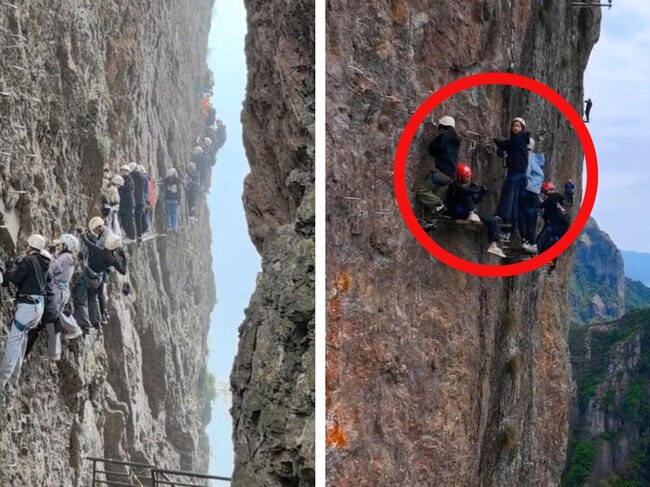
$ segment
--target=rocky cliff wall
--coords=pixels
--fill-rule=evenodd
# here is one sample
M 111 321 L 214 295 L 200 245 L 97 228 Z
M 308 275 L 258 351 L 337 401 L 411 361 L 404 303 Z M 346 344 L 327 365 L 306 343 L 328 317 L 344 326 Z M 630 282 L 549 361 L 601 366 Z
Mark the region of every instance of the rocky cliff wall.
M 327 204 L 328 344 L 328 476 L 331 485 L 463 485 L 484 486 L 559 485 L 567 445 L 570 380 L 567 340 L 568 294 L 572 252 L 561 257 L 558 271 L 550 277 L 543 270 L 508 279 L 482 279 L 458 272 L 432 260 L 405 228 L 395 203 L 392 187 L 392 161 L 396 143 L 410 112 L 438 87 L 463 75 L 499 70 L 531 76 L 555 88 L 577 108 L 582 104 L 584 68 L 599 33 L 600 10 L 574 10 L 568 1 L 552 2 L 451 1 L 385 0 L 367 4 L 335 0 L 328 2 Z M 459 129 L 502 136 L 512 116 L 524 116 L 538 143 L 538 150 L 548 155 L 547 177 L 556 181 L 580 178 L 582 155 L 576 138 L 558 112 L 532 94 L 498 87 L 456 95 L 433 115 L 455 115 Z M 474 237 L 456 230 L 435 234 L 441 245 L 469 259 L 491 263 Z M 427 123 L 418 135 L 410 154 L 407 186 L 412 189 L 432 164 L 424 152 L 434 128 Z M 495 190 L 483 208 L 493 212 L 503 176 L 501 166 L 482 150 L 473 165 L 478 179 Z M 460 158 L 470 158 L 465 144 Z
M 170 166 L 185 168 L 193 140 L 201 131 L 200 109 L 212 0 L 144 0 L 139 2 L 62 0 L 31 0 L 0 4 L 0 138 L 0 213 L 2 228 L 1 257 L 6 257 L 34 231 L 51 238 L 84 225 L 98 212 L 103 165 L 113 168 L 132 160 L 144 165 L 153 177 L 161 177 Z M 206 470 L 209 459 L 204 427 L 209 418 L 209 405 L 205 396 L 207 341 L 210 311 L 215 302 L 207 208 L 202 197 L 199 220 L 191 224 L 183 205 L 180 232 L 128 247 L 129 275 L 112 277 L 108 288 L 110 321 L 103 332 L 65 346 L 62 360 L 56 364 L 40 361 L 44 346 L 40 342 L 26 366 L 12 411 L 2 413 L 0 431 L 0 462 L 17 461 L 15 468 L 0 467 L 0 485 L 89 486 L 89 464 L 83 460 L 86 455 L 105 456 L 187 469 Z M 3 290 L 2 314 L 4 324 L 11 319 L 11 306 Z M 161 200 L 156 207 L 156 228 L 161 232 L 165 224 Z M 127 298 L 118 292 L 125 281 L 130 283 L 135 292 Z M 21 427 L 21 434 L 10 433 Z
M 246 102 L 242 116 L 245 146 L 251 170 L 245 184 L 244 200 L 251 237 L 262 257 L 262 270 L 240 331 L 240 343 L 232 374 L 235 467 L 233 486 L 306 486 L 314 484 L 314 121 L 315 98 L 314 77 L 314 1 L 246 0 L 249 33 L 245 44 L 249 70 Z

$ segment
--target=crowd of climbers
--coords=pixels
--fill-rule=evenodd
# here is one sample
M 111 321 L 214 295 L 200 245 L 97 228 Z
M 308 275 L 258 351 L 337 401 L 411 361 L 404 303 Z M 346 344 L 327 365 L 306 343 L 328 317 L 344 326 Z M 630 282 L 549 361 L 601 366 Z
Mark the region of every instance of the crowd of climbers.
M 15 294 L 15 312 L 0 365 L 0 395 L 4 394 L 7 384 L 17 385 L 23 362 L 28 355 L 41 331 L 45 329 L 48 335 L 46 358 L 53 361 L 60 360 L 62 340 L 70 340 L 89 334 L 93 328 L 100 330 L 108 321 L 104 287 L 113 271 L 126 276 L 128 262 L 125 245 L 141 242 L 153 234 L 158 182 L 162 185 L 166 230 L 174 232 L 179 229 L 179 208 L 181 204 L 181 188 L 185 188 L 188 212 L 191 219 L 195 219 L 200 192 L 207 190 L 207 181 L 211 168 L 216 162 L 216 153 L 226 142 L 226 128 L 220 120 L 216 120 L 216 112 L 210 102 L 211 93 L 206 93 L 202 101 L 203 130 L 189 156 L 190 160 L 183 178 L 175 168 L 168 169 L 164 179 L 156 180 L 149 175 L 145 167 L 134 162 L 120 166 L 117 174 L 113 174 L 109 166 L 104 168 L 101 195 L 101 216 L 90 218 L 87 228 L 77 228 L 75 232 L 63 234 L 49 245 L 47 239 L 39 234 L 33 234 L 26 240 L 27 252 L 23 258 L 6 260 L 0 267 L 0 282 L 3 287 L 11 287 Z M 121 292 L 126 295 L 131 291 L 126 282 Z
M 424 183 L 415 193 L 422 209 L 421 220 L 425 228 L 435 226 L 435 220 L 442 218 L 461 219 L 483 224 L 488 228 L 489 243 L 488 252 L 502 258 L 507 257 L 498 243 L 511 240 L 511 231 L 516 229 L 522 240 L 522 249 L 531 255 L 544 252 L 560 239 L 569 228 L 570 222 L 564 205 L 572 205 L 576 187 L 572 180 L 566 182 L 564 195 L 558 193 L 551 181 L 544 182 L 543 157 L 534 154 L 535 142 L 526 128 L 526 122 L 519 116 L 512 121 L 508 139 L 493 139 L 498 154 L 505 159 L 506 176 L 502 187 L 496 214 L 492 215 L 477 213 L 476 207 L 488 192 L 488 187 L 472 182 L 472 169 L 467 165 L 458 163 L 461 138 L 455 129 L 455 120 L 449 116 L 440 118 L 438 126 L 439 133 L 429 145 L 429 152 L 435 162 L 434 168 L 426 177 Z M 541 215 L 544 223 L 543 228 L 538 232 L 538 220 Z M 509 231 L 500 231 L 508 227 Z

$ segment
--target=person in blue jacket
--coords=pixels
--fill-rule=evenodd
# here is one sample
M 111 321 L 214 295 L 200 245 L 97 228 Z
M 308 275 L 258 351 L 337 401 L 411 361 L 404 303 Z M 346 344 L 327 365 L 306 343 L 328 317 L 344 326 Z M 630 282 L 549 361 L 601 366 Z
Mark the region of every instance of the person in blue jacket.
M 517 225 L 519 194 L 526 184 L 526 172 L 528 165 L 528 147 L 530 139 L 530 133 L 525 130 L 526 124 L 523 118 L 517 117 L 511 122 L 510 138 L 502 140 L 493 139 L 498 149 L 505 153 L 507 173 L 501 192 L 497 213 L 497 217 L 504 223 L 511 223 L 513 228 Z
M 526 176 L 526 186 L 522 188 L 519 195 L 518 224 L 519 233 L 521 237 L 523 250 L 533 254 L 537 253 L 536 239 L 537 235 L 537 226 L 539 214 L 540 194 L 542 184 L 544 181 L 544 175 L 542 167 L 544 164 L 544 158 L 542 154 L 533 154 L 535 142 L 531 137 L 528 147 L 530 154 Z
M 568 205 L 573 205 L 574 203 L 574 197 L 576 188 L 574 182 L 570 179 L 566 182 L 565 187 L 565 196 Z

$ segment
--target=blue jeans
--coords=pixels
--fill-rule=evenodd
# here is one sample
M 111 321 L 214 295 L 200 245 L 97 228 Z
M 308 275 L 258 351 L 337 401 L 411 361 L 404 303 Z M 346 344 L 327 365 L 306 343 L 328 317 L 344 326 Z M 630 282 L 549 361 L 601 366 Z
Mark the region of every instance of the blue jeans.
M 20 376 L 23 361 L 27 344 L 27 335 L 29 330 L 37 326 L 44 312 L 44 296 L 32 296 L 33 303 L 18 303 L 16 309 L 15 315 L 5 345 L 5 349 L 0 366 L 0 389 L 3 389 L 8 381 L 15 386 Z
M 165 200 L 166 225 L 167 228 L 177 229 L 178 225 L 178 200 Z

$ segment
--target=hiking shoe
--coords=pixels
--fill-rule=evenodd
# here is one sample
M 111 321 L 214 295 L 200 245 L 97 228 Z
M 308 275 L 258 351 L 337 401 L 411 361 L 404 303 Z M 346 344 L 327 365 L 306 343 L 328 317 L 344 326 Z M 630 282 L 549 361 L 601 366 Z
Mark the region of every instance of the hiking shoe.
M 536 254 L 538 253 L 537 246 L 533 244 L 533 245 L 530 244 L 526 242 L 522 244 L 522 246 L 523 250 L 527 252 L 532 254 Z
M 506 256 L 501 248 L 497 247 L 489 247 L 487 251 L 487 252 L 502 258 L 506 258 Z
M 499 240 L 508 242 L 510 241 L 511 233 L 507 233 L 499 232 L 498 235 Z
M 479 216 L 473 211 L 471 211 L 467 219 L 469 222 L 476 223 L 481 223 L 481 220 Z
M 100 324 L 103 326 L 107 324 L 108 322 L 109 317 L 108 314 L 103 314 L 100 320 Z

